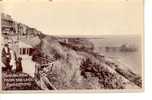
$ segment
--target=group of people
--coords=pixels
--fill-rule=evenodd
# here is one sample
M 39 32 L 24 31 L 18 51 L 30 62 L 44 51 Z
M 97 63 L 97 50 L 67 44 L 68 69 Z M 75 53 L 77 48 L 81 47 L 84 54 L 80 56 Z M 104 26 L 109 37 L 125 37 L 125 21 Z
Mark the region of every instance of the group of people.
M 6 71 L 9 72 L 13 71 L 18 72 L 22 72 L 23 68 L 22 70 L 22 58 L 21 57 L 17 57 L 15 53 L 16 52 L 12 52 L 14 51 L 10 49 L 8 44 L 5 44 L 2 50 L 1 59 L 2 57 L 2 62 L 3 66 L 2 67 L 2 71 Z

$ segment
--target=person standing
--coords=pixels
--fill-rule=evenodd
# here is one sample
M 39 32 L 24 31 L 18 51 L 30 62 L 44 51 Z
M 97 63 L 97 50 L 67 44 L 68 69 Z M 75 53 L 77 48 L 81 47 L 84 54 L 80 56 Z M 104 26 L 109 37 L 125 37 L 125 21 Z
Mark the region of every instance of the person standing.
M 2 62 L 5 66 L 4 70 L 5 69 L 7 71 L 11 71 L 12 67 L 10 64 L 11 58 L 10 48 L 9 48 L 8 44 L 5 44 L 3 49 L 2 50 Z
M 16 62 L 16 72 L 22 72 L 23 71 L 22 64 L 22 59 L 23 58 L 19 57 Z
M 15 70 L 16 66 L 15 56 L 15 52 L 12 51 L 14 50 L 10 50 L 11 58 L 10 65 L 12 66 L 12 70 Z

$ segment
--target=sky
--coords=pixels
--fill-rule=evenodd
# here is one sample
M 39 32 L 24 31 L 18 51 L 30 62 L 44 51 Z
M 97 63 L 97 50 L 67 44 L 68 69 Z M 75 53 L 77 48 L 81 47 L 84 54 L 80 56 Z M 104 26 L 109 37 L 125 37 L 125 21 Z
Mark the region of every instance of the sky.
M 41 31 L 46 34 L 55 35 L 105 35 L 110 34 L 114 35 L 141 34 L 143 33 L 143 0 L 52 0 L 51 2 L 48 0 L 4 0 L 0 2 L 2 12 L 9 14 L 17 21 L 23 23 L 27 25 L 35 28 Z

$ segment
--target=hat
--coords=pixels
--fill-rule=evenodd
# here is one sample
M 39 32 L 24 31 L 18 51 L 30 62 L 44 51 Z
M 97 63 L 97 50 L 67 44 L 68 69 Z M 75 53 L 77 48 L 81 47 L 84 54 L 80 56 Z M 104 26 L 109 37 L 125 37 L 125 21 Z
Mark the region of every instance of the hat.
M 8 44 L 3 45 L 7 47 L 8 47 Z
M 22 57 L 18 57 L 18 60 L 21 61 L 22 59 Z

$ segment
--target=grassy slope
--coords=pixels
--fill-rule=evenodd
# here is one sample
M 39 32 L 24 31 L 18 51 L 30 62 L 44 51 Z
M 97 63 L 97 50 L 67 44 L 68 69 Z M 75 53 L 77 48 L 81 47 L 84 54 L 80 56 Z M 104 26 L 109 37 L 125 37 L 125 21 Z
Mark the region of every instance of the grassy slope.
M 139 86 L 140 88 L 141 86 L 141 78 L 136 75 L 132 72 L 125 69 L 124 70 L 118 66 L 111 65 L 116 63 L 112 62 L 108 63 L 105 59 L 100 58 L 101 56 L 96 54 L 89 50 L 85 49 L 75 49 L 76 47 L 73 48 L 73 44 L 67 44 L 59 43 L 57 39 L 48 36 L 44 38 L 43 37 L 41 44 L 41 46 L 39 46 L 40 50 L 51 58 L 55 56 L 57 54 L 59 57 L 54 63 L 53 71 L 52 69 L 49 73 L 48 71 L 48 77 L 50 81 L 57 89 L 93 89 L 98 88 L 98 89 L 102 88 L 109 89 L 119 89 L 131 87 L 135 88 Z M 83 45 L 85 45 L 84 43 L 83 41 Z M 82 46 L 81 42 L 80 43 Z

